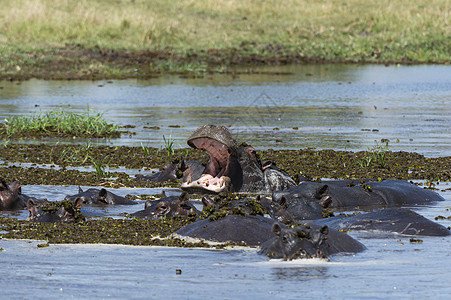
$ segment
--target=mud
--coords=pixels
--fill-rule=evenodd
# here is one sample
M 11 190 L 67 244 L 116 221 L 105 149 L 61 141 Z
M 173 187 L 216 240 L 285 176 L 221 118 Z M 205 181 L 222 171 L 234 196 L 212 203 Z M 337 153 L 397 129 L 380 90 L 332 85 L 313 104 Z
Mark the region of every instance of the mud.
M 182 66 L 190 64 L 204 65 L 207 67 L 200 73 L 227 73 L 240 74 L 233 68 L 239 66 L 274 65 L 299 64 L 335 63 L 365 63 L 365 61 L 355 62 L 351 61 L 328 60 L 318 57 L 306 57 L 278 45 L 270 44 L 258 46 L 251 43 L 244 43 L 238 48 L 202 50 L 196 53 L 178 54 L 169 49 L 154 51 L 147 50 L 135 51 L 96 48 L 86 48 L 81 45 L 75 44 L 43 51 L 33 51 L 17 54 L 17 61 L 19 62 L 26 58 L 20 66 L 20 71 L 11 70 L 0 74 L 0 80 L 26 80 L 32 78 L 58 80 L 88 80 L 138 78 L 146 79 L 157 77 L 163 73 L 172 73 L 187 77 L 202 75 Z M 379 61 L 383 64 L 413 64 L 417 62 L 404 59 L 400 61 Z M 161 68 L 168 62 L 177 68 Z M 244 54 L 251 49 L 260 54 Z

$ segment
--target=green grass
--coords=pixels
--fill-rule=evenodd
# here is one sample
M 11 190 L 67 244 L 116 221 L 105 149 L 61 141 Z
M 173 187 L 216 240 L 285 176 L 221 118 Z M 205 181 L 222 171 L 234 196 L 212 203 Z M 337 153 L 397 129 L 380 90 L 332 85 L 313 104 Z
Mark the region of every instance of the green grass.
M 170 71 L 191 70 L 204 73 L 206 66 L 202 59 L 220 52 L 223 56 L 232 57 L 239 55 L 261 55 L 267 57 L 282 55 L 294 55 L 308 59 L 353 62 L 387 62 L 450 63 L 451 27 L 449 17 L 451 5 L 449 0 L 379 0 L 375 1 L 353 0 L 345 1 L 333 0 L 327 1 L 289 0 L 281 2 L 274 0 L 225 1 L 207 0 L 154 1 L 138 0 L 98 0 L 86 1 L 64 0 L 19 0 L 1 2 L 0 19 L 0 74 L 16 74 L 31 66 L 39 69 L 50 65 L 58 57 L 60 48 L 69 45 L 78 45 L 91 49 L 109 49 L 137 51 L 144 50 L 161 50 L 190 59 L 190 62 L 178 64 L 171 62 L 153 64 L 150 68 L 159 71 Z M 74 68 L 73 72 L 99 72 L 103 74 L 120 74 L 124 67 L 89 62 L 82 56 L 72 57 L 67 52 L 64 63 L 78 64 L 83 67 Z
M 30 116 L 14 116 L 9 119 L 5 119 L 5 129 L 8 137 L 14 137 L 36 133 L 44 132 L 45 133 L 53 133 L 60 135 L 81 137 L 94 137 L 109 136 L 113 134 L 117 131 L 118 125 L 110 123 L 103 118 L 103 113 L 91 113 L 89 109 L 88 109 L 82 114 L 73 113 L 62 109 L 54 109 L 49 112 Z

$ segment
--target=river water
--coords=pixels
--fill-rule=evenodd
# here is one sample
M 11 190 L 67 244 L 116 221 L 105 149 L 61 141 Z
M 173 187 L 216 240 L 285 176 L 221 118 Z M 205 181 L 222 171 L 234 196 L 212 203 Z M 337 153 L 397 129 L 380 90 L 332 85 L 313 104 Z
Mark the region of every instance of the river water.
M 364 150 L 383 139 L 389 139 L 389 150 L 415 151 L 428 156 L 451 156 L 451 66 L 358 66 L 322 65 L 259 69 L 260 74 L 240 74 L 189 79 L 169 76 L 149 80 L 99 81 L 52 81 L 0 82 L 0 119 L 22 114 L 45 112 L 62 105 L 74 111 L 84 111 L 87 106 L 95 112 L 103 111 L 105 117 L 122 125 L 135 125 L 136 135 L 113 140 L 90 141 L 94 144 L 163 146 L 163 135 L 175 139 L 177 147 L 185 147 L 185 140 L 193 130 L 204 123 L 227 124 L 239 140 L 246 141 L 260 149 L 297 149 L 302 148 Z M 256 254 L 256 250 L 243 248 L 224 250 L 187 249 L 112 245 L 51 245 L 45 248 L 38 248 L 39 241 L 0 240 L 0 276 L 2 284 L 2 298 L 91 299 L 309 299 L 449 299 L 451 291 L 447 278 L 451 276 L 451 237 L 419 237 L 423 243 L 411 243 L 409 236 L 362 232 L 350 232 L 369 249 L 356 255 L 333 256 L 330 262 L 319 260 L 300 260 L 288 262 L 267 259 Z M 414 207 L 415 211 L 433 220 L 439 215 L 449 217 L 451 206 L 451 183 L 440 182 L 438 192 L 447 200 L 427 207 Z M 78 186 L 23 186 L 23 194 L 60 201 L 67 194 L 75 194 Z M 158 194 L 161 189 L 140 189 L 122 188 L 111 191 L 123 196 L 127 194 Z M 142 209 L 142 203 L 132 207 L 107 208 L 104 213 L 116 215 Z M 68 142 L 85 144 L 86 140 L 59 141 L 50 139 L 45 143 Z M 26 218 L 26 212 L 21 212 L 13 217 Z M 436 221 L 448 227 L 451 220 Z M 178 189 L 169 189 L 169 194 L 178 194 Z M 160 129 L 149 129 L 157 125 Z
M 71 111 L 85 111 L 88 107 L 95 113 L 102 112 L 106 118 L 121 125 L 133 125 L 137 135 L 124 135 L 121 139 L 92 141 L 94 144 L 147 146 L 164 147 L 163 135 L 166 139 L 174 139 L 176 147 L 186 147 L 186 139 L 194 129 L 206 123 L 230 126 L 237 139 L 249 143 L 258 149 L 291 149 L 310 148 L 360 151 L 373 147 L 383 139 L 388 139 L 390 150 L 414 151 L 429 156 L 451 156 L 451 66 L 392 66 L 322 65 L 317 66 L 300 66 L 270 67 L 258 69 L 261 74 L 246 74 L 246 69 L 237 75 L 206 75 L 201 78 L 186 79 L 175 76 L 165 76 L 149 80 L 93 81 L 50 81 L 32 80 L 19 83 L 0 82 L 0 121 L 15 115 L 46 112 L 62 106 Z M 87 141 L 68 139 L 70 143 Z M 161 129 L 149 128 L 157 126 Z

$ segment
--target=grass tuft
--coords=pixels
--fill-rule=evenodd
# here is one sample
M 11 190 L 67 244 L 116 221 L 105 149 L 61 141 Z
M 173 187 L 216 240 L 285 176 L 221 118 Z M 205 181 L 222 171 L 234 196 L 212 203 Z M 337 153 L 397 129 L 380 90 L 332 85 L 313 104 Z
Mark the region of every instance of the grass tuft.
M 117 132 L 119 126 L 113 123 L 110 123 L 103 118 L 103 113 L 96 113 L 92 114 L 88 108 L 84 113 L 80 114 L 73 113 L 59 108 L 46 113 L 33 115 L 34 116 L 14 116 L 9 119 L 5 119 L 5 125 L 6 135 L 9 137 L 15 137 L 37 132 L 54 133 L 65 136 L 88 137 L 93 137 L 110 136 Z

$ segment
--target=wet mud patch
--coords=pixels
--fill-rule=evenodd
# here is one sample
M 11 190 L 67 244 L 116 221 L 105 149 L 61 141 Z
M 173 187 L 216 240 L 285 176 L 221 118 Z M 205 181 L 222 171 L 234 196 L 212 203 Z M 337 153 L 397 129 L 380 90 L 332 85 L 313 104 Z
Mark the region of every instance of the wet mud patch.
M 269 43 L 269 44 L 244 43 L 238 47 L 234 48 L 201 50 L 196 52 L 178 53 L 170 49 L 156 50 L 121 50 L 95 47 L 87 48 L 78 44 L 69 44 L 63 47 L 25 52 L 8 57 L 14 64 L 9 68 L 0 69 L 0 80 L 26 80 L 32 78 L 58 80 L 89 80 L 138 78 L 147 79 L 157 77 L 163 74 L 179 74 L 184 78 L 202 76 L 209 73 L 227 73 L 240 74 L 233 67 L 240 66 L 334 63 L 365 63 L 365 57 L 354 60 L 333 59 L 316 56 L 307 57 L 297 52 L 279 45 Z M 373 57 L 369 56 L 366 61 L 370 63 L 395 64 L 399 63 L 406 64 L 420 63 L 402 57 L 399 61 L 375 61 Z M 276 72 L 272 75 L 283 75 Z

